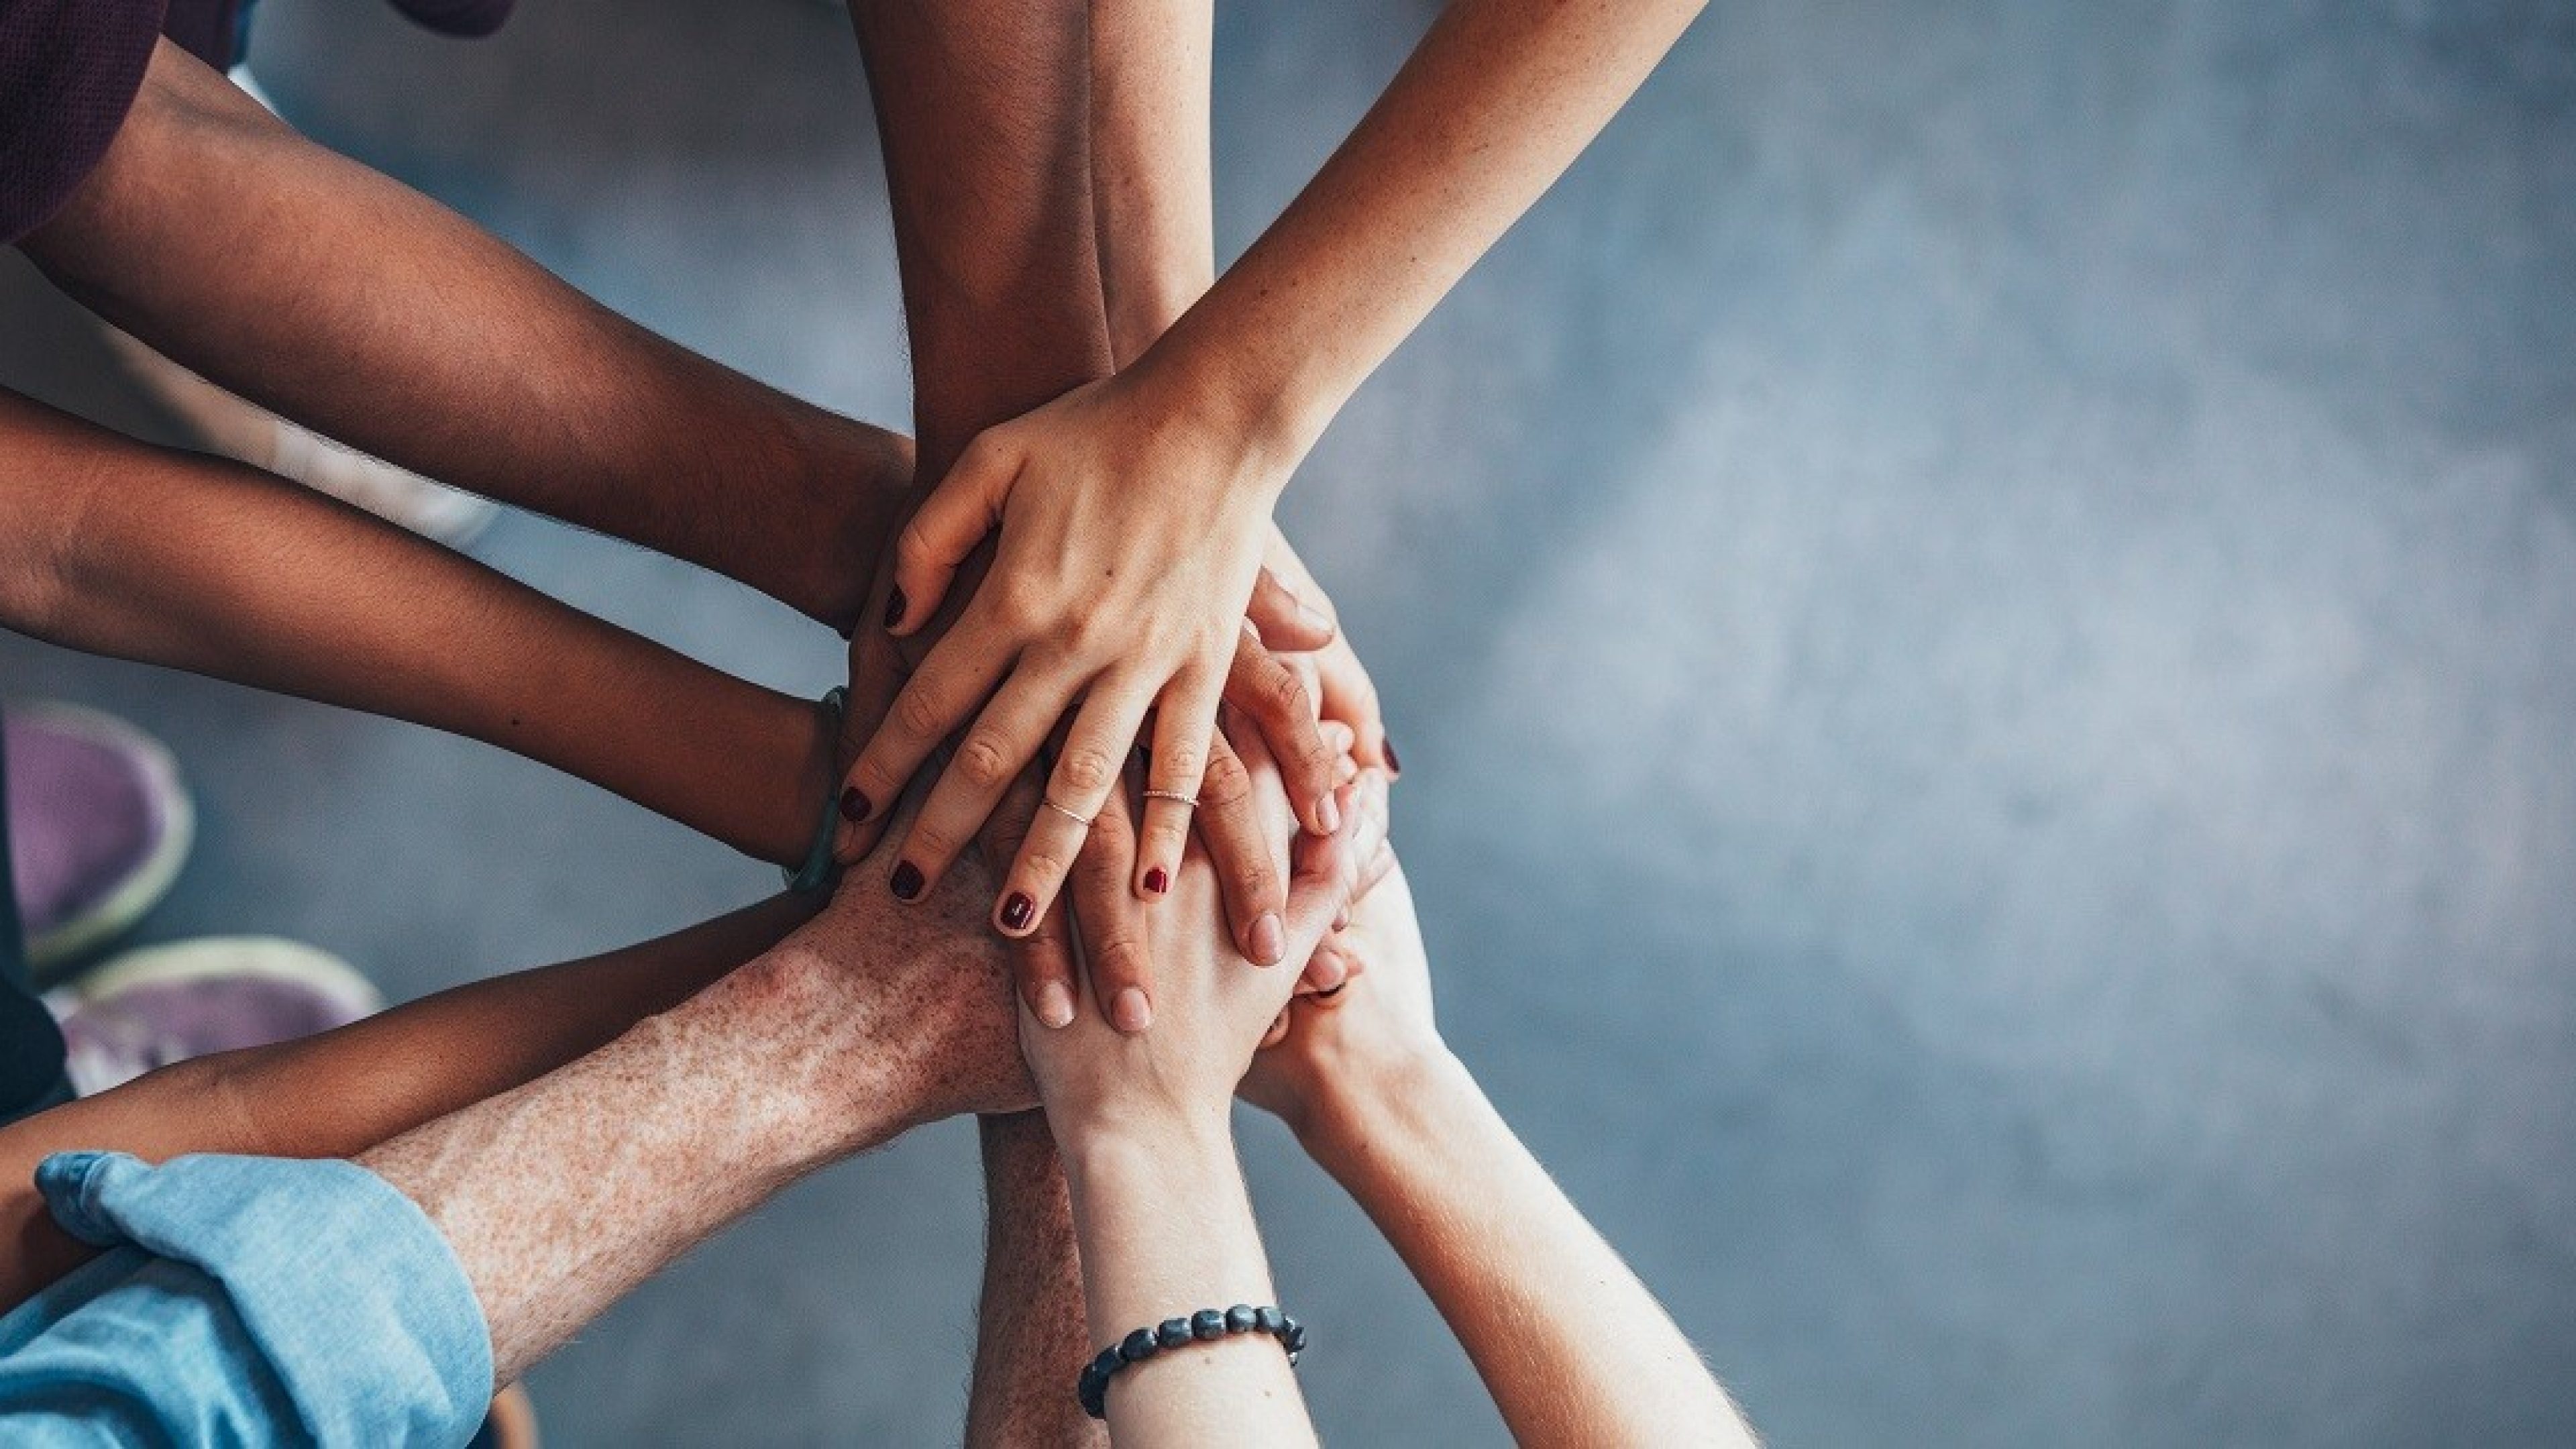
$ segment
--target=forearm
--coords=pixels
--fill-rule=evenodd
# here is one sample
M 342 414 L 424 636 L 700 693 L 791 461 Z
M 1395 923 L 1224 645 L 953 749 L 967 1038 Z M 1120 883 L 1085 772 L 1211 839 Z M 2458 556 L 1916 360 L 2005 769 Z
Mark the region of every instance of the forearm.
M 1276 1296 L 1222 1105 L 1204 1119 L 1145 1136 L 1098 1134 L 1065 1150 L 1087 1300 L 1093 1346 L 1115 1344 L 1131 1331 L 1203 1309 L 1276 1303 Z M 1197 1445 L 1221 1436 L 1261 1444 L 1313 1443 L 1313 1431 L 1287 1357 L 1275 1340 L 1234 1336 L 1163 1352 L 1118 1372 L 1106 1398 L 1112 1439 L 1122 1446 Z
M 1300 458 L 1346 398 L 1591 141 L 1676 40 L 1703 1 L 1453 0 L 1379 100 L 1303 192 L 1144 361 L 1282 459 Z
M 1101 0 L 1091 8 L 1091 161 L 1094 214 L 1109 335 L 1117 366 L 1124 367 L 1143 354 L 1214 282 L 1209 106 L 1212 60 L 1212 6 L 1205 0 Z
M 816 706 L 738 680 L 561 604 L 479 564 L 327 499 L 237 464 L 140 445 L 8 393 L 0 393 L 0 624 L 87 651 L 156 663 L 420 723 L 483 740 L 578 775 L 766 860 L 795 863 L 807 852 L 828 773 L 830 738 Z
M 486 1097 L 516 1087 L 601 1046 L 652 1013 L 669 1010 L 727 971 L 764 951 L 812 912 L 805 898 L 781 897 L 660 939 L 593 958 L 474 982 L 315 1037 L 185 1062 L 0 1129 L 0 1237 L 14 1246 L 0 1258 L 0 1306 L 12 1306 L 91 1255 L 56 1227 L 31 1186 L 34 1165 L 58 1150 L 114 1150 L 156 1161 L 198 1152 L 306 1158 L 350 1156 Z
M 1082 1412 L 1071 1390 L 1090 1356 L 1085 1300 L 1065 1178 L 1043 1115 L 1033 1112 L 978 1119 L 987 1206 L 987 1233 L 976 1352 L 964 1440 L 970 1446 L 1106 1445 L 1106 1430 Z
M 1659 1303 L 1578 1211 L 1503 1121 L 1463 1066 L 1442 1051 L 1383 1074 L 1298 1125 L 1302 1142 L 1364 1209 L 1408 1264 L 1470 1354 L 1518 1443 L 1533 1445 L 1631 1443 L 1745 1445 L 1753 1439 L 1737 1410 Z
M 405 187 L 303 139 L 212 72 L 164 42 L 119 137 L 81 191 L 24 247 L 60 285 L 115 323 L 220 384 L 341 441 L 427 475 L 720 570 L 817 617 L 850 624 L 901 480 L 901 440 L 800 403 L 663 340 L 602 308 L 468 222 Z
M 502 1381 L 511 1379 L 625 1292 L 709 1234 L 813 1168 L 884 1142 L 912 1126 L 967 1111 L 1018 1111 L 1031 1101 L 1025 1071 L 1014 1048 L 1005 976 L 968 883 L 947 884 L 918 906 L 899 907 L 884 893 L 885 852 L 850 877 L 822 914 L 737 971 L 564 1068 L 402 1135 L 359 1159 L 419 1204 L 455 1251 L 484 1309 Z

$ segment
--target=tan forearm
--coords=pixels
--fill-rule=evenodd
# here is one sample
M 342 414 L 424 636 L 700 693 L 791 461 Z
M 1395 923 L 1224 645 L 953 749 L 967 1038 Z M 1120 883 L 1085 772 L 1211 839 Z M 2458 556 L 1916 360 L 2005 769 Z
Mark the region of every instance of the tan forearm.
M 1742 1446 L 1752 1443 L 1750 1430 L 1668 1314 L 1567 1198 L 1499 1116 L 1464 1067 L 1444 1054 L 1409 1065 L 1317 1114 L 1300 1129 L 1310 1152 L 1353 1196 L 1406 1261 L 1474 1361 L 1518 1443 L 1532 1445 L 1640 1443 Z
M 128 118 L 102 162 L 62 211 L 23 246 L 64 289 L 149 344 L 226 387 L 340 441 L 441 480 L 711 567 L 838 625 L 851 623 L 904 474 L 902 440 L 800 403 L 633 326 L 426 197 L 304 139 L 185 53 L 163 41 Z
M 1453 0 L 1376 104 L 1288 209 L 1168 335 L 1144 364 L 1177 372 L 1179 384 L 1280 454 L 1299 457 L 1350 394 L 1594 138 L 1680 35 L 1704 0 Z
M 542 1074 L 599 1047 L 655 1012 L 668 1010 L 740 963 L 760 954 L 812 913 L 809 901 L 782 897 L 657 940 L 589 959 L 473 982 L 312 1038 L 185 1062 L 0 1129 L 0 1231 L 13 1250 L 0 1255 L 0 1308 L 14 1305 L 90 1255 L 52 1224 L 31 1184 L 35 1164 L 58 1150 L 116 1150 L 157 1161 L 196 1151 L 310 1158 L 348 1156 Z
M 765 860 L 801 862 L 821 807 L 830 741 L 817 706 L 746 683 L 561 604 L 481 565 L 323 497 L 235 463 L 143 445 L 0 391 L 0 624 L 84 650 L 151 662 L 416 722 L 486 741 L 590 780 Z

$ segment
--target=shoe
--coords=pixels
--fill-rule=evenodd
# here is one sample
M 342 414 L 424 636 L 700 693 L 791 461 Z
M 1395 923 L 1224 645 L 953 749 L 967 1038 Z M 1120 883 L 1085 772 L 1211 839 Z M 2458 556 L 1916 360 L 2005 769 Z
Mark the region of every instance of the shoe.
M 66 1072 L 78 1096 L 96 1095 L 162 1066 L 212 1053 L 268 1045 L 326 1031 L 370 1016 L 384 1004 L 376 988 L 347 963 L 315 948 L 275 938 L 206 938 L 127 952 L 43 996 L 66 1041 Z
M 0 721 L 5 740 L 8 861 L 28 938 L 28 960 L 40 983 L 59 973 L 59 967 L 123 934 L 168 893 L 187 857 L 194 835 L 194 810 L 168 749 L 131 724 L 95 710 L 50 703 L 10 709 Z
M 500 515 L 495 504 L 352 449 L 243 399 L 201 377 L 120 330 L 101 323 L 106 342 L 129 374 L 186 427 L 204 449 L 293 480 L 453 548 L 465 547 Z M 243 67 L 229 73 L 235 84 L 273 113 L 276 108 Z M 467 4 L 467 10 L 492 8 Z

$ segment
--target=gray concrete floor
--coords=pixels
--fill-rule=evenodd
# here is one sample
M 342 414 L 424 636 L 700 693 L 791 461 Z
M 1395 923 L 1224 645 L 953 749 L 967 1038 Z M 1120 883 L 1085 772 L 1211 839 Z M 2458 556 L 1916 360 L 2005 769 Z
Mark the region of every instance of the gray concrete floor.
M 1889 4 L 1721 4 L 1591 153 L 1357 398 L 1294 486 L 1286 514 L 1381 680 L 1410 772 L 1397 803 L 1457 1042 L 1512 1117 L 1781 1443 L 2567 1444 L 2576 1432 L 2576 25 L 2563 5 Z M 603 299 L 762 377 L 866 417 L 903 416 L 904 374 L 881 181 L 845 22 L 812 5 L 551 0 L 485 46 L 434 42 L 368 7 L 269 0 L 258 62 L 292 118 L 478 217 Z M 0 684 L 121 708 L 174 740 L 207 804 L 201 857 L 149 934 L 279 930 L 350 954 L 399 995 L 656 933 L 761 891 L 766 871 L 536 767 L 427 733 L 38 647 L 0 638 Z M 617 1309 L 533 1378 L 556 1444 L 935 1443 L 955 1432 L 979 1239 L 970 1133 L 951 1126 L 807 1183 Z M 1264 1123 L 1247 1149 L 1285 1295 L 1319 1326 L 1305 1380 L 1327 1433 L 1351 1443 L 1496 1443 L 1503 1435 L 1468 1366 L 1365 1222 Z M 1396 65 L 1430 7 L 1331 3 L 1224 7 L 1217 116 L 1222 237 L 1236 249 L 1290 196 Z M 739 588 L 516 516 L 477 550 L 497 566 L 745 674 L 803 689 L 830 677 L 832 645 Z M 160 427 L 62 305 L 15 263 L 0 273 L 0 379 L 142 431 Z

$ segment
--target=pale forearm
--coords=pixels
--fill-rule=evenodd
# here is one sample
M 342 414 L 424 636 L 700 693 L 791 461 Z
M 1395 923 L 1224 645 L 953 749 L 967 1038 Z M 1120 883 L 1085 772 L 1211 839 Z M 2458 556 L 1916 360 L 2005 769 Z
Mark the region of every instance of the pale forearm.
M 1094 1345 L 1115 1344 L 1133 1330 L 1208 1308 L 1274 1304 L 1277 1299 L 1221 1106 L 1213 1116 L 1171 1130 L 1112 1136 L 1104 1133 L 1067 1147 L 1066 1158 Z M 1198 1445 L 1220 1437 L 1267 1445 L 1314 1442 L 1312 1427 L 1282 1346 L 1265 1336 L 1231 1336 L 1163 1352 L 1119 1372 L 1107 1393 L 1109 1423 L 1114 1441 L 1123 1446 Z
M 1470 1354 L 1518 1443 L 1534 1445 L 1628 1443 L 1746 1445 L 1752 1435 L 1731 1402 L 1661 1305 L 1577 1210 L 1495 1111 L 1464 1066 L 1438 1051 L 1385 1073 L 1299 1125 L 1300 1138 L 1323 1166 L 1350 1191 L 1410 1267 Z
M 584 960 L 473 982 L 318 1036 L 272 1046 L 195 1059 L 0 1129 L 0 1235 L 17 1249 L 0 1257 L 0 1307 L 11 1306 L 91 1255 L 53 1225 L 32 1187 L 34 1165 L 58 1150 L 115 1150 L 156 1161 L 201 1152 L 304 1158 L 347 1157 L 489 1096 L 518 1086 L 603 1045 L 651 1013 L 668 1010 L 732 968 L 765 950 L 812 913 L 809 900 L 781 897 L 648 943 Z
M 850 624 L 904 471 L 901 440 L 793 400 L 633 326 L 430 199 L 302 138 L 212 72 L 164 42 L 117 141 L 68 206 L 23 245 L 53 279 L 110 320 L 214 381 L 340 441 L 445 481 L 712 567 L 836 624 Z
M 238 464 L 141 445 L 10 394 L 0 393 L 0 624 L 82 650 L 150 662 L 407 720 L 483 740 L 580 776 L 767 860 L 799 862 L 808 848 L 828 771 L 829 737 L 817 706 L 743 682 L 563 605 L 488 568 L 344 506 Z
M 1113 352 L 1121 368 L 1140 357 L 1214 280 L 1209 101 L 1212 60 L 1212 7 L 1204 0 L 1098 0 L 1091 12 L 1091 171 L 1102 284 Z
M 421 1206 L 455 1251 L 483 1305 L 499 1369 L 506 1382 L 625 1292 L 712 1232 L 817 1166 L 885 1142 L 909 1127 L 966 1111 L 1017 1111 L 1031 1100 L 1024 1070 L 1011 1042 L 1007 985 L 968 885 L 950 882 L 917 906 L 898 907 L 884 891 L 885 852 L 850 877 L 824 912 L 768 951 L 675 1008 L 649 1018 L 575 1064 L 402 1135 L 360 1158 Z
M 978 1119 L 987 1206 L 987 1233 L 976 1352 L 964 1440 L 968 1446 L 1098 1446 L 1107 1444 L 1106 1429 L 1083 1413 L 1071 1391 L 1090 1356 L 1085 1300 L 1065 1178 L 1043 1115 L 1033 1112 Z
M 785 1025 L 806 1011 L 794 1002 L 805 986 L 764 957 L 674 1010 L 645 1020 L 601 1049 L 551 1074 L 408 1132 L 358 1158 L 419 1205 L 455 1251 L 484 1309 L 499 1382 L 509 1382 L 632 1288 L 711 1233 L 824 1162 L 889 1139 L 902 1128 L 904 1105 L 891 1091 L 836 1092 L 846 1111 L 823 1114 L 809 1037 Z M 851 1080 L 872 1079 L 873 1062 L 833 1062 Z
M 1166 337 L 1147 361 L 1283 457 L 1300 457 L 1339 407 L 1489 247 L 1556 179 L 1632 94 L 1701 7 L 1702 0 L 1453 0 L 1375 106 L 1289 208 Z

